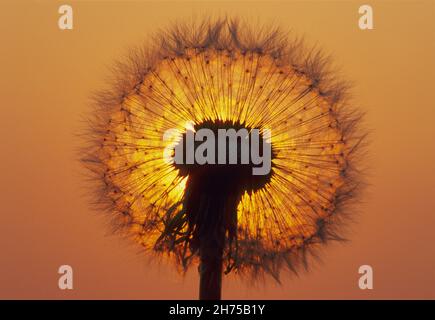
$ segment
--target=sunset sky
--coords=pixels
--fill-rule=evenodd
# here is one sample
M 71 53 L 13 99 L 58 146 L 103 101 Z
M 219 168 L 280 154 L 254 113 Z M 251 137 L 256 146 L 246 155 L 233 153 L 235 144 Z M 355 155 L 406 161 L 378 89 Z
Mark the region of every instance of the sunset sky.
M 223 299 L 435 299 L 435 134 L 435 105 L 433 97 L 435 76 L 435 1 L 270 1 L 266 2 L 232 1 L 209 2 L 163 1 L 114 1 L 70 2 L 74 11 L 74 30 L 61 31 L 58 27 L 58 8 L 64 2 L 44 1 L 2 1 L 0 5 L 0 34 L 3 42 L 0 48 L 0 95 L 1 99 L 0 155 L 0 299 L 7 299 L 193 299 L 197 298 L 198 272 L 192 267 L 184 277 L 171 265 L 145 256 L 136 245 L 111 234 L 106 216 L 89 206 L 89 186 L 77 152 L 82 142 L 79 135 L 84 126 L 83 117 L 90 109 L 90 94 L 104 86 L 112 63 L 126 53 L 128 48 L 141 43 L 157 30 L 177 21 L 194 17 L 228 15 L 252 21 L 270 22 L 305 36 L 308 43 L 318 45 L 330 53 L 342 76 L 353 84 L 353 101 L 366 115 L 365 122 L 370 134 L 370 144 L 365 161 L 369 186 L 356 210 L 355 219 L 346 234 L 350 242 L 327 245 L 321 253 L 322 262 L 314 262 L 312 270 L 297 277 L 283 273 L 281 286 L 270 279 L 254 284 L 233 275 L 223 277 Z M 367 2 L 374 9 L 374 30 L 361 31 L 358 27 L 358 7 Z M 358 267 L 367 264 L 374 269 L 374 290 L 360 290 L 358 286 Z M 66 263 L 74 269 L 74 290 L 58 289 L 58 268 Z

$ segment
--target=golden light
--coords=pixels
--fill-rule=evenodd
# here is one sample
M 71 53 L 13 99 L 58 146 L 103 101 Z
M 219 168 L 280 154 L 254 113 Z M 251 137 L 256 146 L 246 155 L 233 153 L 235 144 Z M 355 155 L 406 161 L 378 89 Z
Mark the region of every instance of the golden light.
M 256 32 L 226 19 L 193 27 L 176 27 L 162 34 L 154 47 L 132 52 L 129 60 L 119 65 L 116 74 L 118 81 L 96 98 L 97 106 L 92 123 L 92 143 L 84 160 L 96 175 L 101 187 L 98 201 L 113 215 L 115 224 L 119 230 L 133 238 L 149 251 L 167 253 L 185 269 L 192 263 L 198 263 L 198 249 L 191 245 L 193 229 L 184 205 L 188 176 L 183 176 L 164 153 L 166 146 L 175 146 L 185 132 L 207 121 L 222 121 L 270 131 L 273 151 L 272 172 L 266 184 L 257 190 L 244 191 L 237 206 L 236 231 L 226 230 L 226 240 L 223 256 L 227 272 L 234 270 L 241 273 L 265 272 L 277 278 L 281 267 L 286 266 L 293 270 L 301 263 L 306 265 L 306 253 L 330 239 L 340 239 L 335 230 L 340 222 L 345 202 L 352 198 L 359 185 L 354 164 L 355 153 L 362 137 L 357 130 L 359 115 L 351 108 L 346 97 L 346 86 L 326 72 L 326 61 L 318 51 L 305 49 L 299 40 L 289 40 L 286 35 L 276 30 Z M 164 139 L 166 130 L 173 132 Z

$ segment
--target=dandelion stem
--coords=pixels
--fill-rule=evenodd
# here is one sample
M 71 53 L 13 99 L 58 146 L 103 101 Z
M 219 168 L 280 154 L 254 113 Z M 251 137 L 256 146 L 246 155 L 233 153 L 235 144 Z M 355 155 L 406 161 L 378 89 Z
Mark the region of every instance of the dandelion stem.
M 200 248 L 200 277 L 199 300 L 221 300 L 222 274 L 222 260 L 224 238 L 219 240 L 220 243 L 213 241 L 203 241 L 204 243 Z
M 199 195 L 200 201 L 199 212 L 200 219 L 198 236 L 200 263 L 199 269 L 200 277 L 199 300 L 221 300 L 222 277 L 223 261 L 223 255 L 225 244 L 225 220 L 226 222 L 225 214 L 229 211 L 235 213 L 236 205 L 229 205 L 228 196 L 227 192 L 221 192 L 215 190 L 212 192 L 207 192 Z M 202 186 L 204 181 L 202 178 L 201 184 Z
M 194 230 L 192 233 L 191 246 L 198 251 L 200 259 L 199 273 L 200 277 L 199 296 L 199 300 L 221 300 L 221 293 L 224 249 L 226 244 L 226 236 L 232 238 L 235 232 L 237 225 L 237 207 L 240 200 L 241 194 L 238 183 L 234 183 L 232 179 L 236 174 L 228 168 L 219 170 L 211 168 L 201 168 L 190 173 L 188 181 L 186 185 L 186 192 L 184 202 L 184 206 L 189 215 L 189 223 Z

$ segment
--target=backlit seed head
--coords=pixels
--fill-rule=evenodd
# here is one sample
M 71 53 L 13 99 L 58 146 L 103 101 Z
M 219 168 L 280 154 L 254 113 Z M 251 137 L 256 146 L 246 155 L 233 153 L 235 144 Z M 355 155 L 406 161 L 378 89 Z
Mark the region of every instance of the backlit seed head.
M 307 49 L 301 38 L 294 38 L 276 28 L 252 28 L 235 20 L 219 19 L 190 24 L 178 24 L 158 34 L 147 46 L 130 51 L 127 58 L 116 64 L 114 71 L 115 79 L 108 87 L 95 95 L 95 108 L 90 118 L 91 125 L 86 137 L 88 143 L 82 158 L 98 184 L 96 202 L 112 215 L 115 229 L 132 238 L 149 251 L 174 257 L 183 270 L 198 260 L 194 237 L 195 225 L 183 204 L 189 172 L 163 159 L 163 151 L 169 144 L 176 145 L 187 129 L 207 124 L 222 123 L 270 131 L 273 153 L 271 174 L 255 188 L 241 187 L 237 207 L 237 222 L 226 230 L 224 256 L 226 270 L 253 275 L 267 273 L 277 279 L 283 266 L 295 272 L 301 264 L 307 267 L 307 256 L 329 240 L 340 240 L 339 230 L 345 217 L 351 214 L 348 205 L 357 195 L 363 182 L 358 169 L 364 134 L 360 124 L 361 114 L 354 109 L 348 100 L 348 85 L 336 79 L 325 56 L 318 49 Z M 163 133 L 173 128 L 172 138 L 164 142 Z

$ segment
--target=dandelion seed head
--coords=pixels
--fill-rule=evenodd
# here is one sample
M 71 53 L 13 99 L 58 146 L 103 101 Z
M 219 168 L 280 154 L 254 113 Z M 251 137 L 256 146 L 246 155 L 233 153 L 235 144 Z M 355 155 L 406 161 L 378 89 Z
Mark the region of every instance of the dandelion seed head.
M 273 149 L 272 170 L 266 183 L 254 190 L 244 190 L 238 199 L 236 228 L 226 231 L 224 258 L 226 270 L 251 275 L 266 273 L 277 279 L 283 266 L 296 273 L 300 265 L 307 267 L 306 256 L 330 240 L 340 240 L 340 226 L 349 209 L 347 204 L 353 200 L 362 184 L 357 164 L 362 145 L 361 116 L 349 102 L 347 84 L 336 79 L 325 56 L 317 49 L 307 49 L 300 38 L 292 38 L 277 28 L 252 29 L 236 20 L 218 19 L 194 24 L 179 24 L 158 34 L 148 46 L 131 51 L 128 57 L 114 67 L 115 79 L 108 89 L 96 94 L 88 142 L 83 161 L 93 173 L 98 184 L 98 203 L 112 215 L 115 228 L 132 238 L 150 252 L 170 255 L 183 270 L 198 262 L 197 249 L 193 244 L 195 229 L 183 204 L 186 197 L 188 177 L 171 161 L 164 161 L 163 152 L 168 145 L 175 146 L 186 131 L 208 122 L 230 123 L 272 132 L 270 142 Z M 163 134 L 171 129 L 171 134 L 164 141 Z

